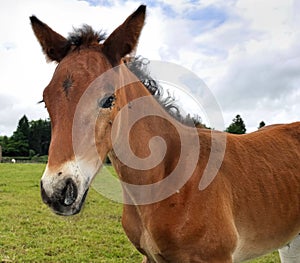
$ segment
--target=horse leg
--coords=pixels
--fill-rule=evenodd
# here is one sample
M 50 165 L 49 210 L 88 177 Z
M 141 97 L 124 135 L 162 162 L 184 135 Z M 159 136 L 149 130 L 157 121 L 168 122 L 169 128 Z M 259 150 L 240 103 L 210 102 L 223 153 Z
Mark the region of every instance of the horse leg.
M 148 257 L 146 256 L 144 256 L 143 259 L 142 263 L 156 263 L 156 261 L 154 261 Z
M 207 262 L 209 261 L 198 260 L 194 260 L 186 261 L 186 263 L 213 263 L 232 263 L 232 260 L 230 259 L 226 260 L 214 260 Z M 156 262 L 151 260 L 145 256 L 143 259 L 142 263 L 156 263 Z M 283 262 L 286 263 L 291 263 L 289 262 Z M 294 263 L 293 261 L 292 263 Z
M 280 249 L 279 248 L 279 252 L 280 258 L 282 263 L 299 263 L 300 261 L 300 234 L 298 235 L 297 235 L 295 239 L 294 239 L 286 246 Z

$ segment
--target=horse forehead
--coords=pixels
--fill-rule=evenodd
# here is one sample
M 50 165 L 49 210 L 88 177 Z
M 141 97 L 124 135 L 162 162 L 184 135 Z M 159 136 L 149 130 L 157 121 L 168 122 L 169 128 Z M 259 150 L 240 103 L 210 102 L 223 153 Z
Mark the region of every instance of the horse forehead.
M 61 61 L 57 66 L 50 82 L 46 89 L 45 88 L 44 93 L 48 93 L 49 89 L 50 90 L 66 88 L 72 87 L 73 82 L 76 87 L 76 91 L 78 92 L 86 87 L 88 83 L 92 82 L 95 79 L 110 68 L 108 61 L 104 54 L 100 51 L 86 49 L 82 50 L 75 50 Z
M 108 61 L 104 54 L 99 50 L 91 49 L 85 48 L 87 49 L 79 50 L 75 50 L 63 59 L 58 65 L 56 72 L 58 73 L 61 71 L 70 71 L 75 70 L 73 71 L 85 69 L 86 71 L 90 71 L 102 69 L 106 69 L 108 66 Z
M 43 92 L 43 97 L 49 112 L 54 112 L 51 114 L 52 118 L 56 118 L 59 116 L 73 114 L 75 107 L 82 95 L 93 81 L 94 81 L 106 71 L 110 69 L 111 66 L 104 54 L 100 50 L 90 49 L 87 48 L 82 50 L 75 50 L 64 58 L 57 66 L 50 82 Z M 69 109 L 64 112 L 67 114 L 55 114 L 56 111 L 62 112 L 64 108 Z

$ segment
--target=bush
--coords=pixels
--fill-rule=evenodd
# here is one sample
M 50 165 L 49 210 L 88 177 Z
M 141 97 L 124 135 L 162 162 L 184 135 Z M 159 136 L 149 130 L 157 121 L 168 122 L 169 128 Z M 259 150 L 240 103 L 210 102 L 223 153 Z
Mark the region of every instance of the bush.
M 48 155 L 46 155 L 40 156 L 36 155 L 32 157 L 31 160 L 32 162 L 43 163 L 47 163 L 48 161 Z
M 48 161 L 48 155 L 38 156 L 40 155 L 36 155 L 30 158 L 31 157 L 2 157 L 2 163 L 11 163 L 13 158 L 14 160 L 18 163 L 47 163 Z
M 8 163 L 12 162 L 12 158 L 13 159 L 17 162 L 19 163 L 30 162 L 30 158 L 29 157 L 15 156 L 17 157 L 13 156 L 15 157 L 2 157 L 2 162 L 4 163 Z

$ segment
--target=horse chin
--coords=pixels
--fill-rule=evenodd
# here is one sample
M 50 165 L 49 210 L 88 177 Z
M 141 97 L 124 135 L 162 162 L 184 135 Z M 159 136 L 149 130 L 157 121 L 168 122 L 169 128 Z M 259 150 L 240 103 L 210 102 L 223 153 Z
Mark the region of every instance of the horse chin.
M 55 214 L 62 216 L 70 216 L 78 214 L 82 209 L 84 206 L 85 200 L 88 193 L 89 188 L 87 188 L 87 189 L 82 196 L 81 199 L 77 200 L 75 203 L 70 206 L 66 206 L 62 205 L 58 202 L 53 203 L 51 206 L 52 209 Z

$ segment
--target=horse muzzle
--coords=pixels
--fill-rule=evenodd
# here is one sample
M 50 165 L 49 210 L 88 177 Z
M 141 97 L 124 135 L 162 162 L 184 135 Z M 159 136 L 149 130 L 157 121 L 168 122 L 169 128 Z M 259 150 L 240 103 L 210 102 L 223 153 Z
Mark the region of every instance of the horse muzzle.
M 70 215 L 74 215 L 80 212 L 83 205 L 88 192 L 88 187 L 82 196 L 79 195 L 78 188 L 75 182 L 70 178 L 68 178 L 59 183 L 59 186 L 52 188 L 51 194 L 48 193 L 51 191 L 47 191 L 44 186 L 43 181 L 41 181 L 41 195 L 43 202 L 49 206 L 57 214 L 66 216 Z

